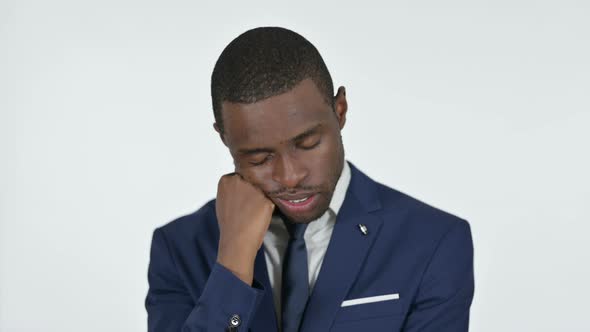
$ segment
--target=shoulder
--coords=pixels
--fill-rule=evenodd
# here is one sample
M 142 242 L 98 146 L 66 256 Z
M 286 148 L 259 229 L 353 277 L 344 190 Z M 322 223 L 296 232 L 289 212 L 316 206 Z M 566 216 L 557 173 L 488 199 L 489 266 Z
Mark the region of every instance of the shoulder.
M 397 230 L 403 230 L 407 235 L 417 240 L 430 242 L 434 244 L 440 241 L 450 232 L 458 232 L 464 234 L 467 239 L 471 237 L 469 224 L 467 220 L 454 214 L 431 205 L 407 194 L 380 183 L 375 182 L 378 194 L 381 204 L 381 209 L 380 214 L 386 223 L 395 224 Z
M 453 229 L 457 229 L 463 233 L 469 235 L 470 231 L 469 223 L 464 219 L 456 215 L 433 206 L 398 190 L 376 181 L 372 178 L 358 169 L 355 165 L 349 162 L 352 172 L 350 189 L 368 210 L 382 218 L 386 227 L 397 234 L 403 234 L 414 240 L 421 242 L 430 242 L 439 240 L 448 232 Z
M 211 200 L 194 212 L 175 219 L 165 224 L 157 229 L 156 232 L 161 232 L 168 241 L 175 242 L 200 242 L 204 240 L 214 240 L 218 238 L 219 232 L 216 219 L 215 206 L 215 200 Z

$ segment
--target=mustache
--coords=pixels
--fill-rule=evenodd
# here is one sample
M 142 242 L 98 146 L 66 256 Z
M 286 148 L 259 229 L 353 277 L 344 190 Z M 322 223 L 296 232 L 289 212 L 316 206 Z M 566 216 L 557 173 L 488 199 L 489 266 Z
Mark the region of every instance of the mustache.
M 318 186 L 297 186 L 299 187 L 291 188 L 281 188 L 277 190 L 269 191 L 265 192 L 265 195 L 270 196 L 268 197 L 279 196 L 285 194 L 296 194 L 302 192 L 309 192 L 320 191 L 321 188 Z

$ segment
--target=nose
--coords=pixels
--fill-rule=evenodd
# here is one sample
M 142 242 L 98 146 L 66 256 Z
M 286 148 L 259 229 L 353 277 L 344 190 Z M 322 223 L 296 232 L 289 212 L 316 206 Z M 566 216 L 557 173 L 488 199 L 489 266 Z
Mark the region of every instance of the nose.
M 301 163 L 289 156 L 282 156 L 277 158 L 276 157 L 273 167 L 273 172 L 272 177 L 275 182 L 280 183 L 283 187 L 290 188 L 296 188 L 306 177 L 308 173 L 307 169 Z

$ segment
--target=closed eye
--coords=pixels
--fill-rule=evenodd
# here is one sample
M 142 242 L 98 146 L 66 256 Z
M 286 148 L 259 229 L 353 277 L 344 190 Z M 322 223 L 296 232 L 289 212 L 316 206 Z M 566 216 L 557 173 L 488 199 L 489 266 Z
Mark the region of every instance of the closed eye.
M 254 161 L 249 161 L 249 163 L 253 166 L 257 166 L 262 165 L 268 161 L 268 160 L 272 159 L 272 154 L 268 154 L 264 156 L 264 158 Z
M 299 147 L 305 150 L 310 150 L 315 148 L 321 143 L 321 139 L 317 139 L 317 140 L 311 143 L 304 144 L 300 144 Z

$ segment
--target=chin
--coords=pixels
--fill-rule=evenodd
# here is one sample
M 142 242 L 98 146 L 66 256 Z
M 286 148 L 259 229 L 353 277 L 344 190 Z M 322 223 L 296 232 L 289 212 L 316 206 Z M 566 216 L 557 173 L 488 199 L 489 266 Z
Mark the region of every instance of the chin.
M 328 209 L 328 207 L 322 207 L 322 208 L 316 211 L 311 211 L 310 213 L 303 215 L 289 215 L 281 213 L 282 214 L 289 220 L 295 223 L 303 224 L 307 224 L 321 217 Z

